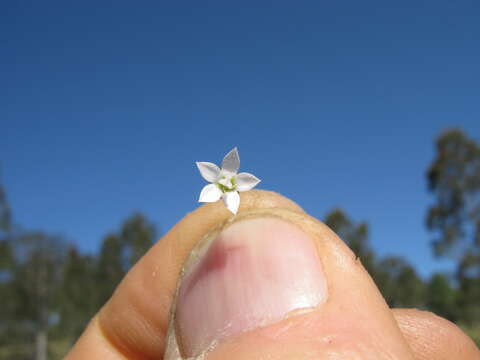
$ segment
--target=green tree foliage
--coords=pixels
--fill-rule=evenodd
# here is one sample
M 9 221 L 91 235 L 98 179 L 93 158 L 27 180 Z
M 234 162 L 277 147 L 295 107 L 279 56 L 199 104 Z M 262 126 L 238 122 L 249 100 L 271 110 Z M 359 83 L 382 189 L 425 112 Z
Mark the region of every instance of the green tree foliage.
M 435 273 L 431 278 L 427 287 L 427 305 L 428 309 L 452 321 L 457 321 L 458 319 L 459 312 L 457 308 L 457 291 L 451 284 L 447 275 L 439 273 Z
M 62 285 L 58 295 L 59 323 L 55 330 L 61 334 L 69 334 L 73 340 L 78 337 L 85 327 L 88 321 L 98 310 L 96 295 L 98 285 L 95 278 L 95 257 L 81 254 L 75 247 L 70 247 L 66 256 L 63 273 Z
M 368 241 L 368 226 L 365 222 L 359 223 L 354 222 L 339 208 L 328 213 L 325 219 L 325 223 L 343 239 L 361 261 L 376 283 L 389 305 L 393 307 L 423 307 L 425 302 L 425 287 L 423 282 L 417 274 L 413 267 L 401 258 L 392 256 L 384 259 L 381 259 L 376 256 Z
M 8 232 L 11 228 L 11 211 L 7 201 L 6 194 L 6 193 L 1 183 L 0 184 L 0 231 L 3 232 Z
M 9 269 L 13 265 L 13 261 L 12 250 L 8 239 L 11 229 L 11 213 L 9 205 L 7 200 L 6 193 L 1 183 L 0 184 L 0 271 L 5 271 Z
M 11 247 L 11 243 L 5 238 L 4 238 L 0 240 L 0 271 L 10 271 L 13 265 L 13 256 Z
M 100 306 L 108 300 L 116 287 L 125 274 L 126 269 L 124 269 L 122 262 L 122 243 L 117 235 L 111 234 L 104 238 L 98 259 L 98 263 L 96 269 L 95 279 L 97 284 L 97 288 L 95 293 L 97 298 L 96 301 L 97 306 Z
M 480 268 L 480 145 L 468 137 L 460 130 L 449 130 L 440 135 L 436 142 L 436 152 L 435 157 L 427 173 L 429 189 L 434 197 L 434 202 L 427 212 L 427 226 L 436 236 L 433 242 L 433 248 L 436 255 L 441 256 L 447 256 L 457 261 L 457 280 L 459 288 L 458 304 L 461 311 L 461 317 L 469 324 L 480 323 Z
M 28 342 L 29 337 L 35 338 L 35 346 L 30 349 L 36 360 L 42 360 L 47 358 L 47 335 L 51 324 L 56 314 L 57 304 L 56 297 L 60 289 L 65 250 L 63 239 L 38 232 L 25 232 L 13 237 L 12 247 L 14 251 L 15 262 L 8 282 L 10 303 L 11 315 L 11 322 L 10 331 L 16 334 L 15 340 Z
M 141 213 L 137 213 L 129 217 L 123 224 L 119 236 L 122 246 L 122 253 L 125 270 L 127 270 L 137 262 L 154 243 L 156 234 L 155 228 Z
M 0 312 L 0 345 L 5 345 L 10 337 L 14 334 L 13 330 L 15 323 L 15 310 L 16 301 L 11 282 L 14 266 L 14 260 L 13 251 L 9 239 L 11 228 L 11 219 L 10 210 L 5 191 L 0 182 L 0 297 L 1 301 Z
M 17 227 L 12 226 L 10 209 L 7 203 L 5 192 L 0 184 L 0 300 L 0 357 L 15 360 L 31 359 L 40 360 L 61 358 L 61 354 L 53 349 L 60 347 L 66 350 L 83 330 L 89 320 L 108 299 L 125 274 L 152 245 L 156 237 L 154 227 L 141 213 L 134 214 L 125 220 L 117 232 L 106 236 L 103 240 L 99 254 L 93 255 L 82 254 L 74 247 L 66 245 L 66 241 L 60 237 L 38 232 L 25 231 Z
M 420 308 L 425 306 L 425 285 L 412 266 L 402 258 L 394 256 L 390 256 L 383 259 L 377 264 L 377 268 L 374 279 L 390 307 L 415 307 Z
M 427 227 L 438 235 L 433 243 L 435 253 L 440 256 L 452 255 L 456 258 L 460 257 L 467 251 L 473 251 L 477 254 L 480 249 L 480 148 L 478 144 L 459 130 L 450 130 L 440 135 L 436 142 L 436 156 L 427 174 L 429 189 L 434 196 L 434 203 L 429 209 L 427 219 Z
M 125 220 L 119 232 L 108 235 L 104 238 L 98 260 L 98 264 L 96 274 L 96 279 L 98 286 L 97 297 L 98 295 L 97 305 L 101 306 L 107 301 L 120 281 L 126 273 L 143 255 L 153 245 L 156 235 L 155 226 L 149 222 L 143 214 L 136 213 Z
M 328 213 L 325 219 L 326 225 L 330 227 L 333 231 L 337 233 L 341 239 L 345 241 L 352 250 L 360 259 L 365 268 L 372 274 L 375 272 L 375 256 L 368 242 L 368 225 L 364 222 L 358 224 L 354 222 L 340 209 L 335 209 Z
M 457 280 L 459 288 L 459 292 L 457 300 L 458 307 L 463 324 L 480 326 L 480 253 L 474 250 L 467 250 L 458 265 L 457 272 Z

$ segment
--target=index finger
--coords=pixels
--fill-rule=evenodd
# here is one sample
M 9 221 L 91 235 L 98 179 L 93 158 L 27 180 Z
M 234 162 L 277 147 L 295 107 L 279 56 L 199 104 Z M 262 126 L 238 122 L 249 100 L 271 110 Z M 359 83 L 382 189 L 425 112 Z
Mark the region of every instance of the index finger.
M 222 204 L 212 203 L 203 206 L 188 214 L 178 223 L 158 242 L 150 250 L 131 270 L 122 281 L 111 298 L 94 318 L 67 357 L 69 360 L 90 358 L 115 359 L 133 358 L 158 359 L 163 357 L 169 314 L 176 287 L 177 280 L 184 262 L 196 242 L 214 227 L 228 219 L 231 215 Z M 242 193 L 240 212 L 252 209 L 282 208 L 297 212 L 304 212 L 301 208 L 291 200 L 272 192 L 257 190 Z

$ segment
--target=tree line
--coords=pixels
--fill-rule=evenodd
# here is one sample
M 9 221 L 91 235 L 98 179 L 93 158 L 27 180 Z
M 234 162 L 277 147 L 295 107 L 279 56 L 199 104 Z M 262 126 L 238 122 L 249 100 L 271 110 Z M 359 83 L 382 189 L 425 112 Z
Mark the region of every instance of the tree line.
M 118 231 L 105 236 L 98 254 L 84 254 L 63 238 L 36 231 L 27 231 L 13 226 L 10 221 L 8 206 L 4 200 L 0 208 L 2 212 L 2 231 L 0 243 L 0 320 L 0 359 L 30 359 L 41 360 L 61 358 L 81 333 L 89 320 L 109 298 L 117 285 L 129 269 L 153 244 L 157 236 L 155 228 L 143 214 L 136 213 L 126 219 Z
M 25 230 L 13 221 L 5 190 L 0 183 L 0 359 L 33 360 L 60 359 L 81 333 L 89 320 L 109 298 L 124 275 L 155 242 L 159 234 L 152 222 L 140 213 L 135 213 L 123 221 L 118 230 L 103 237 L 99 252 L 95 254 L 84 253 L 61 237 L 38 231 Z M 406 259 L 397 256 L 379 257 L 369 243 L 369 224 L 351 219 L 342 209 L 333 209 L 324 218 L 325 223 L 347 243 L 371 275 L 388 303 L 392 307 L 414 307 L 432 311 L 457 323 L 480 344 L 480 144 L 459 130 L 448 130 L 436 139 L 435 156 L 426 171 L 426 180 L 433 204 L 426 210 L 426 225 L 432 235 L 432 250 L 437 256 L 450 258 L 457 265 L 454 273 L 434 273 L 427 279 L 420 277 L 415 269 Z

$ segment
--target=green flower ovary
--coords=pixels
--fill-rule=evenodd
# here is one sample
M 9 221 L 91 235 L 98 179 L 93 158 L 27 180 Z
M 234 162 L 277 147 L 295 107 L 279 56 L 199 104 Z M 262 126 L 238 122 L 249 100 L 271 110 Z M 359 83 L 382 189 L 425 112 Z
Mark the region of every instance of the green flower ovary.
M 235 178 L 232 176 L 230 179 L 231 187 L 224 185 L 219 182 L 216 183 L 216 184 L 220 190 L 224 193 L 234 191 L 236 190 L 236 185 Z M 226 179 L 225 175 L 220 178 L 220 180 Z

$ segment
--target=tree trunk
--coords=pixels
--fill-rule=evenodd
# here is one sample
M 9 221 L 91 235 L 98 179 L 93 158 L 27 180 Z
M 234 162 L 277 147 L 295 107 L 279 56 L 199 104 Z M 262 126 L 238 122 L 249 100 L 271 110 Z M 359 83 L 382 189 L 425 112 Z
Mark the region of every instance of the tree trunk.
M 37 331 L 36 335 L 35 344 L 35 360 L 47 360 L 47 347 L 48 343 L 47 338 L 47 331 L 44 329 L 40 329 L 42 330 Z

